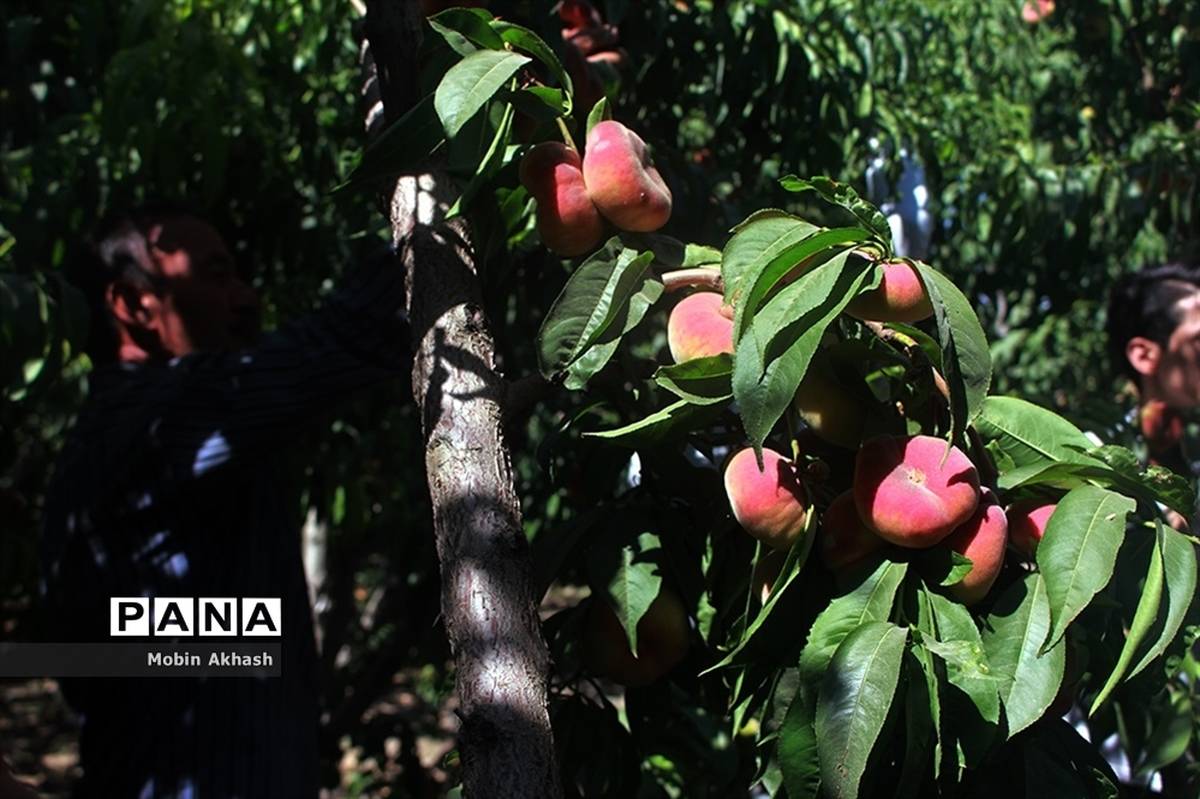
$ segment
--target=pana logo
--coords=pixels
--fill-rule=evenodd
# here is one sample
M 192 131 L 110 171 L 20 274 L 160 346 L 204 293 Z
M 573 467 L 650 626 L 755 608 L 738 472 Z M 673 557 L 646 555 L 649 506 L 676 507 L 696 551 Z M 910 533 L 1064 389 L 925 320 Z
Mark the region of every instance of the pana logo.
M 174 637 L 215 636 L 235 637 L 252 636 L 281 637 L 281 598 L 115 597 L 110 599 L 110 637 L 135 637 L 168 636 Z

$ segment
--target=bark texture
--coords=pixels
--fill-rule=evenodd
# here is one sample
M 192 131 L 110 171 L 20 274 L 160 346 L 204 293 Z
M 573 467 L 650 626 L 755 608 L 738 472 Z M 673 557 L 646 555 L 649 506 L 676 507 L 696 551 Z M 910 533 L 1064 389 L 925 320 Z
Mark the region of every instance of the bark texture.
M 386 204 L 395 241 L 400 247 L 407 278 L 409 314 L 414 341 L 413 392 L 422 417 L 426 466 L 442 580 L 442 614 L 456 663 L 464 792 L 467 797 L 560 797 L 561 793 L 547 705 L 548 652 L 540 632 L 533 591 L 532 568 L 503 432 L 505 381 L 496 369 L 494 344 L 483 309 L 480 282 L 468 226 L 463 218 L 445 221 L 446 210 L 457 194 L 448 176 L 436 171 L 399 178 Z M 373 0 L 367 3 L 364 94 L 369 132 L 378 132 L 378 96 L 385 120 L 398 119 L 416 100 L 420 25 L 416 0 Z

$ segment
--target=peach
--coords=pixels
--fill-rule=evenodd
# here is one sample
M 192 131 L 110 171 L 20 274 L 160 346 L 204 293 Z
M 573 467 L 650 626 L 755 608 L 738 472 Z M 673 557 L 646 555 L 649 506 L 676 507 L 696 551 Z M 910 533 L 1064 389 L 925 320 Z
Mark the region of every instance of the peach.
M 668 344 L 673 360 L 677 363 L 698 358 L 733 352 L 733 322 L 723 312 L 723 296 L 718 292 L 696 292 L 677 303 L 669 315 L 667 329 Z
M 819 555 L 826 568 L 836 572 L 845 570 L 857 564 L 883 547 L 886 543 L 861 521 L 857 510 L 852 491 L 846 491 L 834 499 L 821 518 L 821 531 Z
M 521 182 L 537 202 L 537 227 L 543 242 L 548 249 L 565 256 L 577 256 L 588 252 L 596 247 L 604 234 L 604 222 L 588 195 L 583 177 L 580 155 L 560 142 L 545 142 L 532 148 L 523 158 L 519 169 Z
M 793 463 L 780 454 L 767 448 L 763 448 L 763 468 L 760 472 L 753 448 L 746 448 L 735 454 L 725 468 L 724 485 L 735 517 L 744 530 L 773 549 L 787 550 L 803 530 L 808 509 L 807 497 Z
M 861 519 L 886 540 L 903 547 L 922 548 L 936 544 L 969 519 L 976 509 L 980 490 L 978 473 L 968 457 L 958 448 L 951 446 L 947 454 L 947 441 L 926 435 L 910 437 L 879 436 L 866 441 L 857 454 L 853 486 L 855 500 Z
M 913 323 L 933 315 L 933 307 L 915 267 L 903 262 L 889 262 L 877 265 L 882 271 L 882 281 L 877 288 L 856 297 L 846 306 L 846 312 L 856 318 L 869 321 Z
M 637 656 L 632 653 L 624 627 L 607 601 L 597 596 L 592 598 L 585 622 L 583 646 L 583 659 L 591 671 L 628 686 L 643 686 L 651 684 L 667 673 L 685 657 L 688 649 L 690 631 L 685 608 L 680 598 L 664 586 L 637 624 Z
M 865 422 L 865 415 L 863 406 L 839 384 L 831 371 L 822 364 L 814 363 L 806 374 L 796 391 L 793 401 L 793 407 L 818 437 L 830 443 L 847 448 L 856 448 L 862 439 Z
M 588 134 L 586 151 L 583 160 L 583 176 L 590 196 L 601 214 L 620 229 L 633 232 L 652 232 L 662 227 L 670 217 L 672 205 L 671 192 L 654 166 L 645 143 L 638 135 L 619 122 L 608 120 L 596 124 Z
M 956 529 L 943 541 L 944 545 L 970 559 L 973 565 L 971 570 L 960 582 L 948 587 L 949 594 L 964 604 L 974 604 L 983 598 L 992 587 L 1001 570 L 1008 538 L 1009 525 L 1005 513 L 990 490 L 983 488 L 977 508 L 970 518 Z
M 1009 532 L 1014 549 L 1029 559 L 1034 559 L 1038 544 L 1043 537 L 1050 518 L 1058 504 L 1041 500 L 1022 500 L 1012 504 L 1008 510 Z

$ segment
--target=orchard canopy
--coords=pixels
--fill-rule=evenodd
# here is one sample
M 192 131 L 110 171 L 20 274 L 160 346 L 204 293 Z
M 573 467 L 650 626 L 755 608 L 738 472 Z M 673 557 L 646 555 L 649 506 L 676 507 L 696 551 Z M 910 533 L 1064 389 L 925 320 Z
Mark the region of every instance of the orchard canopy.
M 296 443 L 297 508 L 320 652 L 323 782 L 336 796 L 955 797 L 1196 796 L 1200 790 L 1200 717 L 1196 540 L 1177 519 L 1193 517 L 1195 476 L 1148 464 L 1129 420 L 1135 399 L 1108 360 L 1104 323 L 1109 287 L 1125 272 L 1200 257 L 1200 5 L 1180 1 L 620 0 L 491 3 L 165 0 L 16 2 L 4 5 L 0 220 L 0 640 L 37 638 L 38 538 L 51 466 L 88 385 L 88 305 L 66 276 L 103 214 L 161 198 L 184 202 L 219 227 L 276 324 L 318 305 L 355 264 L 390 240 L 406 251 L 414 357 L 411 385 L 362 393 Z M 0 752 L 50 796 L 66 792 L 75 723 L 53 690 Z M 502 666 L 518 676 L 489 700 L 481 686 Z M 489 607 L 504 635 L 478 635 Z M 481 608 L 465 585 L 497 586 Z

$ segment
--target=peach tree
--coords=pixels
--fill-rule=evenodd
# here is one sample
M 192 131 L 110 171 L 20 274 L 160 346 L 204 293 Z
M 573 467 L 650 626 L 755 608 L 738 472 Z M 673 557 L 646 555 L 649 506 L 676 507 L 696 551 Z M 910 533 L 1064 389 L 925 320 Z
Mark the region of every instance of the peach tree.
M 1139 463 L 1130 450 L 1096 440 L 1056 413 L 1013 396 L 993 396 L 990 345 L 970 300 L 937 266 L 897 255 L 887 219 L 850 186 L 824 177 L 780 179 L 792 202 L 750 214 L 715 245 L 672 238 L 672 194 L 634 120 L 621 121 L 606 96 L 584 107 L 582 87 L 613 59 L 564 65 L 560 44 L 480 9 L 450 9 L 430 18 L 422 99 L 367 149 L 350 185 L 396 175 L 436 157 L 461 179 L 461 193 L 446 214 L 468 217 L 487 266 L 488 299 L 503 340 L 505 322 L 538 314 L 537 338 L 501 366 L 512 373 L 537 371 L 546 382 L 541 409 L 554 421 L 536 456 L 562 524 L 529 530 L 539 589 L 550 589 L 543 631 L 553 656 L 549 702 L 562 778 L 567 795 L 725 796 L 755 791 L 791 797 L 975 795 L 1115 796 L 1120 783 L 1103 757 L 1063 716 L 1096 716 L 1128 685 L 1162 685 L 1166 660 L 1178 655 L 1198 573 L 1193 538 L 1164 524 L 1166 510 L 1191 515 L 1195 497 L 1183 477 Z M 564 3 L 561 11 L 567 45 L 606 30 L 586 4 Z M 504 282 L 513 264 L 540 269 L 534 285 L 513 289 Z

